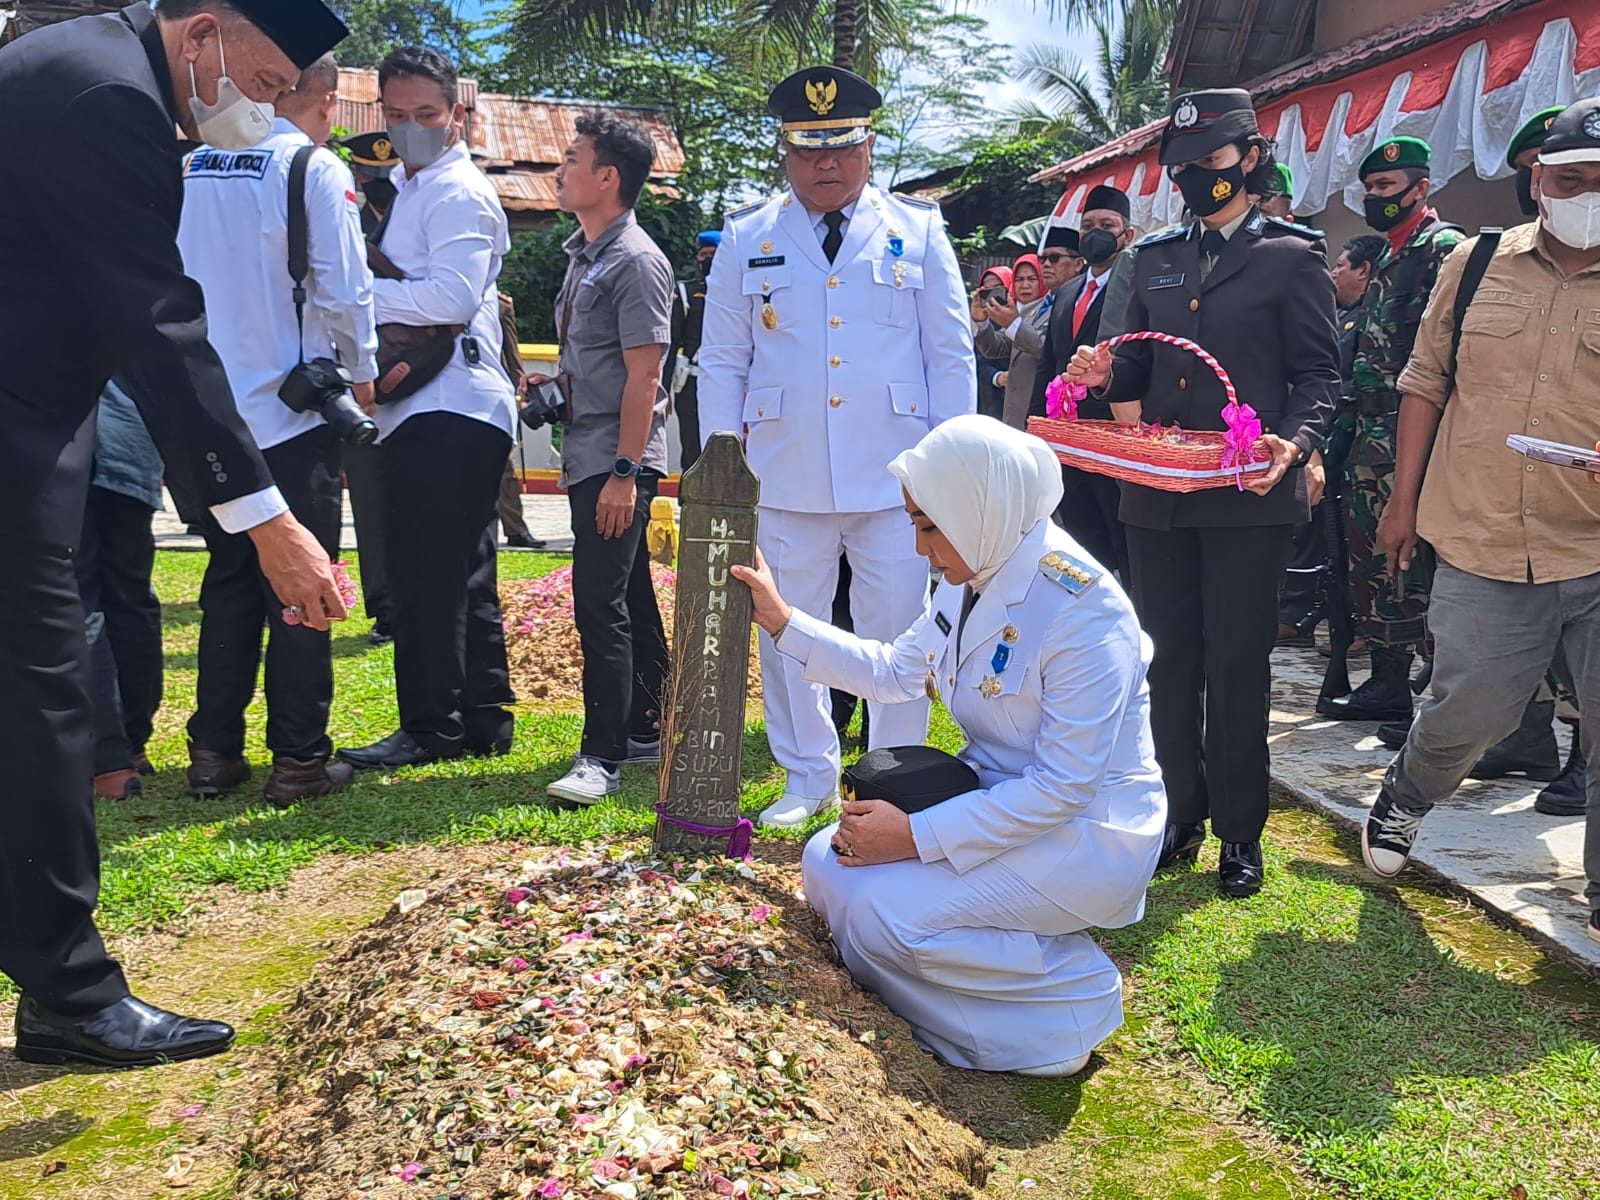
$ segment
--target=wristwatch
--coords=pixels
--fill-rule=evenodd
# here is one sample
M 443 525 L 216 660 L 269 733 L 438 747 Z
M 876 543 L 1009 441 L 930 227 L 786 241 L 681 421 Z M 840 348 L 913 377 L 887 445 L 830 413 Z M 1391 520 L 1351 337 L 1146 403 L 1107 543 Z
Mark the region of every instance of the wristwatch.
M 632 478 L 638 476 L 642 466 L 626 456 L 618 456 L 613 469 L 614 475 L 620 478 Z

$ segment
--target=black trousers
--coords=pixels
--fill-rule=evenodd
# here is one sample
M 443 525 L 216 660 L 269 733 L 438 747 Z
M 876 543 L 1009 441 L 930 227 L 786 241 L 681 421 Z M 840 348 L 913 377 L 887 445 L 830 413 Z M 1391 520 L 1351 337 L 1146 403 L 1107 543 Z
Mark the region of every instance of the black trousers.
M 9 767 L 0 800 L 0 971 L 51 1009 L 80 1015 L 124 999 L 129 990 L 120 968 L 108 955 L 92 918 L 99 887 L 99 861 L 91 777 L 95 737 L 85 622 L 72 547 L 35 536 L 9 521 L 0 531 L 0 611 L 10 615 L 0 622 L 0 754 Z M 77 481 L 63 482 L 59 505 L 81 509 L 87 475 L 87 454 Z
M 511 738 L 515 726 L 497 582 L 497 497 L 511 442 L 507 434 L 483 421 L 442 411 L 412 416 L 382 442 L 382 494 L 395 649 L 395 677 L 401 727 L 426 749 L 445 755 L 488 747 Z
M 267 630 L 264 683 L 267 707 L 266 743 L 271 753 L 305 760 L 328 756 L 332 748 L 326 731 L 333 691 L 330 633 L 284 622 L 282 605 L 260 568 L 255 546 L 247 534 L 226 534 L 209 514 L 200 522 L 210 555 L 200 591 L 201 619 L 195 711 L 187 726 L 192 744 L 225 755 L 241 755 L 245 739 L 245 712 L 254 697 L 262 656 L 262 631 Z M 341 520 L 340 445 L 331 427 L 321 426 L 262 452 L 275 480 L 292 512 L 333 559 L 338 557 Z
M 129 768 L 133 755 L 143 752 L 164 694 L 164 664 L 160 604 L 152 585 L 155 548 L 152 527 L 153 509 L 141 501 L 106 489 L 90 486 L 77 561 L 79 585 L 86 613 L 94 673 L 93 689 L 97 732 L 96 773 Z
M 1127 535 L 1118 515 L 1121 495 L 1118 480 L 1062 465 L 1063 497 L 1055 513 L 1056 521 L 1082 545 L 1097 562 L 1126 581 L 1129 569 Z
M 359 572 L 366 616 L 375 622 L 387 625 L 393 623 L 389 589 L 382 495 L 382 444 L 372 444 L 365 446 L 343 445 L 342 450 L 343 469 L 349 492 L 359 560 Z
M 1155 645 L 1149 678 L 1153 738 L 1167 793 L 1171 823 L 1193 823 L 1210 818 L 1215 835 L 1223 841 L 1247 842 L 1259 839 L 1268 811 L 1269 757 L 1267 742 L 1271 653 L 1275 644 L 1279 586 L 1288 556 L 1291 526 L 1179 528 L 1163 531 L 1127 527 L 1134 601 L 1141 623 Z
M 585 721 L 580 751 L 612 765 L 625 756 L 627 737 L 651 739 L 659 732 L 662 687 L 669 668 L 666 638 L 650 574 L 650 561 L 644 533 L 659 481 L 653 474 L 637 477 L 635 516 L 630 528 L 619 538 L 604 539 L 596 526 L 596 506 L 609 475 L 598 475 L 571 485 L 568 494 L 574 543 L 572 577 L 575 620 L 584 657 L 583 681 Z
M 1318 607 L 1318 592 L 1320 579 L 1327 565 L 1327 552 L 1321 523 L 1315 519 L 1293 527 L 1290 558 L 1280 590 L 1279 623 L 1307 634 L 1322 614 Z
M 675 412 L 678 418 L 680 443 L 680 466 L 682 472 L 687 472 L 699 458 L 702 448 L 698 408 L 697 377 L 691 375 L 673 401 Z

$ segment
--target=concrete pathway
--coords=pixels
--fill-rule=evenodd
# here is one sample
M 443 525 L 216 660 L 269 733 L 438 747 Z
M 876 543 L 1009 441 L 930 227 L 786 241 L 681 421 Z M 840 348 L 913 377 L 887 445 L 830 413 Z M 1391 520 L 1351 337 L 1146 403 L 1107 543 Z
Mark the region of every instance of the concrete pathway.
M 1589 913 L 1581 896 L 1586 883 L 1582 867 L 1583 817 L 1547 817 L 1535 812 L 1532 803 L 1543 785 L 1515 778 L 1488 782 L 1468 781 L 1453 800 L 1436 808 L 1425 821 L 1412 859 L 1435 871 L 1537 941 L 1594 970 L 1600 970 L 1600 945 L 1588 939 L 1585 928 Z M 1270 731 L 1274 778 L 1303 800 L 1341 820 L 1359 822 L 1365 818 L 1393 754 L 1375 738 L 1375 724 L 1329 721 L 1314 714 L 1325 662 L 1310 648 L 1279 648 L 1274 655 L 1274 699 Z M 1568 740 L 1566 726 L 1557 726 L 1564 759 Z
M 548 551 L 570 553 L 573 543 L 570 528 L 568 503 L 563 495 L 526 495 L 522 497 L 524 515 L 533 536 L 546 540 Z M 158 549 L 204 550 L 204 542 L 199 536 L 190 534 L 179 519 L 168 494 L 165 511 L 156 514 L 154 525 L 155 539 Z M 356 541 L 350 504 L 346 493 L 343 512 L 342 548 L 347 551 L 356 550 Z

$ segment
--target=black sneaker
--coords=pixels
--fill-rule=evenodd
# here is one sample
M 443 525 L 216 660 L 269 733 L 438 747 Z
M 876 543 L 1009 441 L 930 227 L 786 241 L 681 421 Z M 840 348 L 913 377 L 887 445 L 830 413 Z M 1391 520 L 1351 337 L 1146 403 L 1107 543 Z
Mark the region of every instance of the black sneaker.
M 1593 941 L 1600 943 L 1600 908 L 1592 911 L 1586 927 L 1586 931 L 1589 938 Z
M 1362 852 L 1365 863 L 1373 873 L 1383 878 L 1393 878 L 1405 867 L 1425 814 L 1404 809 L 1385 791 L 1381 791 L 1369 814 L 1362 831 Z
M 655 765 L 661 762 L 661 744 L 659 736 L 647 739 L 628 736 L 626 754 L 622 761 L 627 764 L 636 765 Z

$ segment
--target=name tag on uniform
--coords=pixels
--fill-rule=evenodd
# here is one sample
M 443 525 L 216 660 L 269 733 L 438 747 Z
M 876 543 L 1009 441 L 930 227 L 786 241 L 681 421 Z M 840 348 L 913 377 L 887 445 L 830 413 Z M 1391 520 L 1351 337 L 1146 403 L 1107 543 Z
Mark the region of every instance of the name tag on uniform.
M 782 265 L 787 261 L 783 255 L 752 258 L 748 260 L 748 268 L 755 269 L 771 267 Z
M 946 635 L 950 633 L 952 626 L 950 620 L 941 612 L 935 613 L 935 623 L 942 633 Z
M 1155 276 L 1150 279 L 1147 284 L 1147 290 L 1155 290 L 1181 286 L 1185 278 L 1185 274 L 1180 272 L 1174 274 Z
M 195 152 L 191 157 L 185 170 L 186 176 L 243 177 L 262 179 L 273 156 L 270 151 L 253 150 L 235 151 L 224 151 L 209 148 Z

